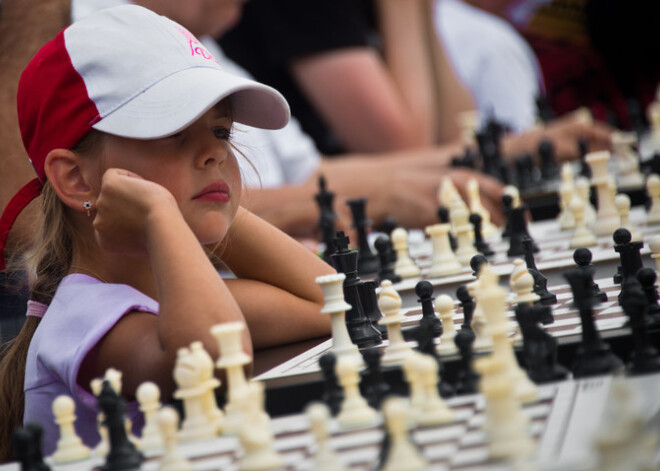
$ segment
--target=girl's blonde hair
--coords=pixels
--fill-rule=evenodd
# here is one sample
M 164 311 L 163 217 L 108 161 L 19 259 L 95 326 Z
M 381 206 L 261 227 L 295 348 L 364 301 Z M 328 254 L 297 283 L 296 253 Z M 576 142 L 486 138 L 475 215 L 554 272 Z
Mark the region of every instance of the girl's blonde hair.
M 64 206 L 50 184 L 46 182 L 42 190 L 41 199 L 41 212 L 37 221 L 38 233 L 35 246 L 23 263 L 27 268 L 31 291 L 30 299 L 49 305 L 57 288 L 63 278 L 70 271 L 75 233 Z M 40 318 L 28 317 L 17 337 L 0 347 L 0 462 L 12 459 L 11 435 L 14 430 L 22 425 L 24 409 L 24 383 L 27 354 L 31 340 L 40 322 Z M 92 130 L 73 150 L 82 154 L 91 153 L 100 143 L 100 133 Z

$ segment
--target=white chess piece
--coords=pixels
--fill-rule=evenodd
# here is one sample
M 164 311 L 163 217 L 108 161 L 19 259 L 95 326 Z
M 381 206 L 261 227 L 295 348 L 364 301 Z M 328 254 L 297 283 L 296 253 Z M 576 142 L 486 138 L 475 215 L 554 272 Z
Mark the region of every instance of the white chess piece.
M 174 398 L 182 400 L 184 409 L 184 419 L 179 436 L 182 441 L 193 441 L 210 439 L 216 436 L 216 426 L 214 421 L 205 413 L 203 397 L 207 388 L 203 381 L 203 370 L 204 366 L 199 364 L 196 357 L 189 348 L 183 348 L 178 349 L 173 375 L 178 388 L 173 394 Z
M 613 150 L 617 166 L 617 179 L 620 186 L 624 188 L 636 188 L 644 185 L 644 178 L 639 169 L 639 156 L 633 147 L 638 144 L 638 140 L 634 132 L 626 132 L 616 131 L 612 133 L 612 140 Z
M 144 424 L 141 437 L 142 449 L 146 452 L 153 450 L 162 450 L 164 443 L 160 429 L 158 413 L 161 407 L 160 398 L 160 391 L 157 385 L 152 382 L 142 382 L 136 392 L 136 397 L 140 405 L 140 409 L 144 417 Z
M 412 355 L 408 356 L 401 365 L 403 370 L 405 380 L 408 386 L 409 394 L 409 409 L 408 414 L 411 421 L 417 423 L 422 415 L 427 397 L 424 383 L 417 366 L 424 355 L 418 351 L 414 351 Z
M 419 276 L 421 272 L 419 268 L 410 256 L 408 249 L 408 233 L 404 228 L 398 227 L 393 230 L 391 234 L 391 241 L 396 254 L 396 261 L 394 266 L 394 270 L 396 274 L 403 278 L 407 278 Z
M 179 421 L 178 413 L 172 407 L 163 406 L 158 413 L 158 422 L 165 446 L 165 451 L 160 464 L 159 471 L 192 471 L 192 465 L 185 457 L 181 451 L 177 448 L 177 433 Z
M 656 262 L 656 271 L 660 271 L 660 235 L 657 235 L 650 238 L 648 242 L 649 247 L 652 253 L 651 256 Z
M 456 330 L 453 317 L 454 309 L 454 301 L 452 297 L 446 294 L 442 294 L 437 296 L 434 303 L 435 308 L 440 318 L 443 328 L 443 332 L 436 350 L 440 354 L 447 354 L 456 352 L 457 348 L 454 342 L 454 338 L 456 334 Z
M 534 282 L 533 276 L 530 274 L 524 261 L 520 259 L 515 259 L 520 262 L 517 264 L 519 268 L 510 274 L 510 287 L 515 294 L 512 302 L 516 304 L 523 303 L 531 304 L 541 299 L 539 295 L 533 292 Z
M 462 272 L 462 267 L 451 248 L 449 237 L 451 226 L 449 223 L 432 225 L 425 228 L 425 232 L 431 239 L 433 250 L 431 260 L 431 266 L 428 273 L 428 277 L 441 277 Z
M 381 291 L 378 298 L 378 306 L 384 316 L 379 320 L 379 324 L 386 326 L 387 330 L 389 343 L 385 348 L 381 361 L 382 364 L 395 364 L 400 362 L 413 353 L 412 349 L 403 338 L 401 328 L 401 324 L 406 318 L 401 312 L 402 301 L 397 291 L 393 288 L 390 280 L 383 280 L 381 283 Z
M 247 394 L 247 381 L 245 375 L 244 367 L 251 362 L 250 358 L 242 349 L 242 333 L 245 328 L 245 324 L 241 321 L 218 324 L 211 328 L 211 334 L 217 339 L 220 355 L 215 367 L 226 370 L 227 384 L 227 402 L 225 406 L 225 419 L 223 425 L 223 433 L 234 434 L 238 432 L 241 422 L 241 415 L 239 403 L 241 397 Z
M 457 197 L 463 205 L 465 205 L 458 191 L 451 178 L 445 175 L 442 180 L 438 190 L 438 201 L 439 205 L 448 208 L 456 201 Z
M 597 235 L 611 235 L 619 226 L 620 222 L 619 217 L 614 204 L 614 195 L 616 192 L 616 184 L 612 189 L 613 180 L 608 171 L 608 163 L 610 159 L 610 151 L 600 151 L 587 154 L 585 160 L 588 164 L 592 172 L 591 182 L 596 187 L 598 203 L 597 219 L 592 228 L 593 232 Z
M 425 393 L 425 400 L 422 406 L 417 422 L 421 425 L 435 425 L 450 422 L 454 420 L 454 412 L 449 408 L 441 397 L 438 390 L 438 363 L 431 355 L 422 355 L 417 362 L 416 366 L 419 379 Z
M 410 440 L 408 426 L 408 414 L 406 402 L 403 398 L 392 397 L 387 399 L 383 404 L 383 408 L 386 425 L 390 439 L 390 447 L 382 471 L 401 471 L 406 470 L 410 471 L 427 469 L 429 465 Z
M 519 207 L 521 202 L 520 195 L 519 191 L 517 187 L 513 185 L 506 185 L 503 189 L 503 194 L 511 196 L 512 200 L 512 208 L 517 208 Z
M 60 395 L 54 400 L 52 406 L 52 411 L 55 419 L 55 423 L 59 426 L 60 436 L 56 446 L 56 450 L 52 457 L 54 463 L 65 463 L 82 460 L 90 457 L 91 453 L 90 449 L 82 443 L 82 441 L 75 431 L 74 424 L 76 418 L 75 413 L 75 404 L 72 398 L 65 395 Z
M 652 174 L 647 177 L 646 186 L 646 190 L 651 202 L 650 208 L 647 213 L 646 221 L 648 225 L 660 223 L 660 176 L 656 174 Z
M 558 219 L 561 231 L 575 228 L 575 223 L 573 215 L 570 209 L 570 202 L 574 195 L 574 189 L 573 185 L 569 186 L 562 184 L 559 189 L 560 207 L 560 212 Z
M 582 200 L 584 205 L 584 220 L 588 227 L 595 222 L 597 213 L 595 209 L 590 200 L 590 182 L 588 178 L 580 176 L 576 179 L 575 184 L 575 191 Z M 570 199 L 569 204 L 570 206 Z
M 459 205 L 454 205 L 450 210 L 450 217 L 455 225 L 454 228 L 456 236 L 457 246 L 455 254 L 458 261 L 465 266 L 469 265 L 471 258 L 478 253 L 474 247 L 473 236 L 474 231 L 472 226 L 469 222 L 469 212 L 466 208 Z
M 631 203 L 630 197 L 626 193 L 621 193 L 615 196 L 615 204 L 621 220 L 620 227 L 627 229 L 631 234 L 631 241 L 641 241 L 642 237 L 641 232 L 631 224 L 629 215 L 630 211 Z
M 322 314 L 329 314 L 331 318 L 332 346 L 332 351 L 338 357 L 344 355 L 352 355 L 361 359 L 358 348 L 351 340 L 345 321 L 345 311 L 351 310 L 351 305 L 345 302 L 343 290 L 344 273 L 337 273 L 321 276 L 316 278 L 316 282 L 321 288 L 323 292 L 325 304 L 321 311 Z
M 109 450 L 109 441 L 107 428 L 104 424 L 105 418 L 103 412 L 99 412 L 97 416 L 97 424 L 100 437 L 99 443 L 95 446 L 94 451 L 95 455 L 102 458 L 106 456 Z M 102 387 L 102 381 L 100 378 L 96 378 L 90 381 L 90 388 L 95 397 L 99 397 Z
M 482 218 L 482 233 L 485 238 L 487 238 L 497 234 L 498 230 L 496 226 L 491 222 L 491 216 L 488 210 L 483 205 L 480 198 L 479 183 L 475 178 L 471 178 L 467 184 L 467 189 L 470 212 L 479 214 Z
M 214 391 L 221 385 L 220 380 L 214 377 L 214 366 L 213 359 L 204 348 L 201 341 L 195 341 L 190 344 L 191 354 L 195 357 L 197 362 L 201 369 L 201 386 L 204 391 L 201 397 L 203 411 L 208 418 L 215 426 L 215 430 L 217 435 L 221 434 L 223 429 L 224 414 L 221 409 L 218 407 Z
M 575 220 L 575 229 L 569 242 L 569 248 L 591 247 L 597 244 L 597 238 L 588 228 L 584 219 L 584 204 L 581 198 L 575 195 L 570 204 L 570 208 Z
M 310 422 L 310 428 L 316 440 L 316 446 L 313 455 L 313 465 L 312 469 L 316 471 L 344 471 L 346 468 L 340 461 L 337 454 L 329 443 L 329 434 L 328 425 L 330 421 L 330 410 L 326 404 L 318 402 L 313 402 L 306 407 L 305 413 Z
M 461 141 L 464 147 L 474 149 L 477 147 L 476 136 L 476 132 L 480 125 L 480 119 L 479 112 L 475 110 L 471 110 L 462 112 L 456 114 L 456 122 L 460 129 Z
M 336 367 L 335 367 L 338 380 L 342 387 L 344 392 L 344 399 L 337 417 L 338 422 L 343 426 L 348 427 L 357 427 L 374 425 L 377 420 L 377 412 L 369 406 L 367 402 L 360 394 L 359 385 L 360 378 L 358 373 L 359 363 L 352 357 L 345 356 L 337 359 Z

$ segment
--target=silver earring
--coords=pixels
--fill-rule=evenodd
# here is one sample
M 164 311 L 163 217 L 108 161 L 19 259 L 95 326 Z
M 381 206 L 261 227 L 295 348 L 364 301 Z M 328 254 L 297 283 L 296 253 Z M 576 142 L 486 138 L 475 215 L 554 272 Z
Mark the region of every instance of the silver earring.
M 92 205 L 91 201 L 84 201 L 83 204 L 83 208 L 86 210 L 88 218 L 90 215 L 90 210 L 92 209 Z

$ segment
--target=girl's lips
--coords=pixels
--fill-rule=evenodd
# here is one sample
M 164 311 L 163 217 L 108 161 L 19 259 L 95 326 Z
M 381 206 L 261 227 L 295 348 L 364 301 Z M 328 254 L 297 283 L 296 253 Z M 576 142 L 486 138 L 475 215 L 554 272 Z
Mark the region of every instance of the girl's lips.
M 193 199 L 201 201 L 228 202 L 230 199 L 230 191 L 228 185 L 224 182 L 215 182 L 209 185 L 208 185 L 197 194 L 193 198 Z

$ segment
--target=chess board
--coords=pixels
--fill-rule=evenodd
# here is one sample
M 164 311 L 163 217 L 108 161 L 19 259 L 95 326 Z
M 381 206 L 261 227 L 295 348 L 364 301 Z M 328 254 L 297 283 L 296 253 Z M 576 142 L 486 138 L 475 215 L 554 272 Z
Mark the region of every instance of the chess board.
M 572 255 L 575 249 L 569 247 L 571 232 L 561 230 L 557 220 L 545 220 L 528 224 L 528 230 L 540 250 L 534 254 L 537 269 L 551 280 L 555 272 L 576 266 Z M 409 253 L 421 271 L 421 277 L 407 278 L 393 285 L 404 301 L 404 306 L 411 305 L 415 298 L 414 287 L 422 279 L 426 279 L 438 288 L 451 287 L 474 279 L 472 268 L 466 266 L 457 274 L 441 277 L 429 277 L 428 273 L 431 264 L 432 246 L 430 241 L 421 230 L 409 231 Z M 506 256 L 510 245 L 507 239 L 503 240 L 499 234 L 487 240 L 495 253 L 489 260 L 495 272 L 502 277 L 510 275 L 514 267 L 513 260 L 517 258 L 525 259 L 523 255 L 512 257 Z M 614 249 L 614 243 L 611 235 L 598 236 L 597 245 L 588 248 L 592 251 L 592 262 L 595 266 L 606 265 L 617 267 L 619 255 Z M 634 208 L 630 215 L 631 221 L 640 231 L 645 241 L 652 235 L 660 234 L 660 225 L 652 225 L 648 226 L 644 224 L 645 213 L 642 208 Z M 647 243 L 641 250 L 641 255 L 651 254 Z
M 608 400 L 612 377 L 603 376 L 578 380 L 569 380 L 541 386 L 538 399 L 523 406 L 523 412 L 528 419 L 528 432 L 537 444 L 534 458 L 539 469 L 548 471 L 585 469 L 596 464 L 591 444 L 598 431 Z M 486 421 L 483 396 L 476 394 L 452 398 L 446 401 L 456 416 L 453 421 L 443 425 L 415 427 L 411 430 L 411 438 L 433 470 L 460 470 L 464 471 L 513 469 L 506 463 L 489 459 L 488 438 L 483 426 Z M 374 470 L 377 462 L 384 434 L 382 420 L 379 415 L 378 424 L 368 427 L 345 429 L 334 418 L 329 421 L 330 445 L 336 452 L 338 459 L 350 470 Z M 315 448 L 315 439 L 309 428 L 309 421 L 303 413 L 273 419 L 270 426 L 274 436 L 273 447 L 282 457 L 288 470 L 314 470 L 313 455 Z M 242 451 L 238 439 L 231 435 L 210 440 L 179 444 L 179 449 L 191 462 L 194 470 L 238 470 Z M 632 391 L 638 391 L 638 403 L 650 418 L 660 416 L 660 400 L 655 393 L 660 385 L 660 374 L 625 379 Z M 53 471 L 91 471 L 104 464 L 101 458 L 92 458 L 81 462 L 52 466 Z M 159 469 L 161 452 L 146 453 L 147 458 L 141 470 L 155 470 Z M 0 471 L 19 471 L 19 466 L 15 463 L 0 467 Z
M 580 341 L 582 328 L 578 311 L 572 306 L 573 296 L 568 284 L 548 288 L 557 296 L 557 304 L 552 306 L 553 315 L 555 320 L 552 324 L 546 325 L 546 329 L 556 338 L 559 344 L 575 343 Z M 322 343 L 260 375 L 256 379 L 265 381 L 277 379 L 298 377 L 295 381 L 312 380 L 317 380 L 321 378 L 321 372 L 318 363 L 319 358 L 325 353 L 332 350 L 332 339 L 328 339 Z M 619 335 L 626 335 L 630 333 L 630 329 L 626 325 L 628 319 L 618 303 L 617 297 L 620 291 L 620 285 L 614 284 L 611 278 L 596 280 L 600 287 L 608 296 L 608 300 L 594 307 L 594 317 L 597 328 L 603 338 Z M 403 310 L 407 320 L 402 323 L 402 328 L 417 325 L 422 316 L 420 307 L 414 307 Z M 514 312 L 511 305 L 507 314 L 510 323 L 515 345 L 520 346 L 522 341 L 521 337 L 515 333 L 516 324 Z M 458 330 L 463 321 L 463 313 L 459 303 L 456 300 L 453 318 L 455 326 Z M 379 347 L 384 349 L 389 343 L 385 339 Z

